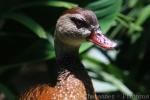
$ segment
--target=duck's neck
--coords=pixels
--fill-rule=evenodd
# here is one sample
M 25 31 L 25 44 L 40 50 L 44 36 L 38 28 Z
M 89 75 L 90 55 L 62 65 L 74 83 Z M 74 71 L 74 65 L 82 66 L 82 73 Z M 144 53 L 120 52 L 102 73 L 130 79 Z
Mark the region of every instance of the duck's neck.
M 95 95 L 95 94 L 91 80 L 83 66 L 80 61 L 80 59 L 78 55 L 80 54 L 78 54 L 79 48 L 79 46 L 73 46 L 67 45 L 61 42 L 59 39 L 55 38 L 55 46 L 56 56 L 57 60 L 56 58 L 58 65 L 59 73 L 58 78 L 58 82 L 57 84 L 61 85 L 65 85 L 62 83 L 69 84 L 74 87 L 77 87 L 75 86 L 76 84 L 70 82 L 76 82 L 84 88 L 81 89 L 85 89 L 86 95 L 87 97 L 87 94 L 91 95 Z
M 80 46 L 72 46 L 62 43 L 60 40 L 56 39 L 55 39 L 55 45 L 56 57 L 57 63 L 58 63 L 60 67 L 65 68 L 71 67 L 72 68 L 77 68 L 78 66 L 81 67 L 80 59 L 78 55 L 79 47 Z

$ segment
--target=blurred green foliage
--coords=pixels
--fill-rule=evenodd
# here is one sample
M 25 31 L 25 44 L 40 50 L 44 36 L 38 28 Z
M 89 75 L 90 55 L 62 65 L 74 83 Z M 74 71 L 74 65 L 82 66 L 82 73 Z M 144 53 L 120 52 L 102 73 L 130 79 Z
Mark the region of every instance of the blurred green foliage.
M 25 81 L 18 80 L 14 83 L 14 77 L 18 77 L 23 74 L 20 74 L 25 66 L 31 66 L 32 64 L 41 63 L 47 64 L 48 69 L 48 72 L 51 72 L 51 68 L 55 62 L 55 54 L 53 40 L 53 35 L 57 19 L 62 13 L 65 9 L 69 9 L 74 7 L 79 6 L 93 10 L 97 16 L 102 30 L 109 37 L 115 40 L 117 40 L 120 45 L 119 50 L 115 50 L 109 51 L 103 50 L 92 44 L 87 42 L 83 43 L 80 49 L 80 55 L 82 60 L 88 71 L 90 76 L 92 77 L 95 88 L 98 93 L 112 93 L 116 92 L 120 94 L 124 94 L 127 96 L 131 96 L 135 94 L 141 94 L 146 95 L 150 93 L 149 88 L 150 90 L 150 73 L 149 69 L 150 65 L 149 63 L 150 37 L 149 33 L 150 31 L 150 1 L 148 0 L 85 0 L 81 2 L 81 0 L 65 0 L 61 1 L 57 0 L 42 0 L 44 1 L 36 0 L 10 0 L 12 1 L 4 0 L 0 0 L 0 47 L 1 45 L 0 54 L 0 97 L 2 92 L 8 100 L 16 99 L 20 92 L 24 91 L 26 85 L 24 85 Z M 50 76 L 47 75 L 48 81 Z M 33 83 L 31 81 L 30 87 Z M 20 86 L 16 85 L 17 82 Z M 130 98 L 135 100 L 136 98 Z

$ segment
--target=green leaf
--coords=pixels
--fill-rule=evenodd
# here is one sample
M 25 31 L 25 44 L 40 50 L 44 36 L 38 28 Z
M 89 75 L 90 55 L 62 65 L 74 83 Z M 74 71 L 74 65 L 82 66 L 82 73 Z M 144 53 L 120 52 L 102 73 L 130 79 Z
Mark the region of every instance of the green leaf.
M 108 82 L 100 81 L 96 79 L 92 79 L 92 81 L 95 91 L 98 92 L 102 93 L 107 92 L 113 92 L 118 91 L 118 89 L 115 85 Z
M 93 46 L 93 44 L 89 42 L 85 42 L 84 44 L 83 42 L 80 48 L 79 52 L 82 53 L 84 52 Z
M 7 19 L 11 19 L 16 21 L 22 24 L 32 31 L 33 32 L 40 38 L 48 39 L 47 38 L 47 33 L 46 32 L 41 25 L 40 25 L 35 21 L 31 18 L 23 14 L 17 13 L 6 13 L 6 14 L 2 16 L 2 18 Z
M 131 9 L 132 8 L 137 4 L 138 0 L 129 0 L 128 3 L 129 1 L 128 5 Z
M 93 71 L 94 71 L 96 78 L 98 75 L 98 80 L 100 76 L 101 77 L 102 77 L 103 80 L 110 83 L 111 84 L 118 89 L 115 90 L 118 90 L 122 92 L 124 94 L 128 96 L 132 96 L 133 94 L 133 92 L 124 85 L 122 81 L 114 76 L 112 75 L 117 75 L 115 76 L 122 75 L 118 78 L 122 78 L 123 76 L 122 72 L 118 69 L 111 65 L 105 65 L 101 63 L 101 62 L 96 59 L 92 58 L 88 56 L 84 56 L 83 64 L 87 67 L 89 68 Z M 109 72 L 112 74 L 107 73 L 104 71 L 103 70 L 104 68 L 102 70 L 102 66 L 105 67 L 108 67 L 106 68 L 108 71 Z M 115 72 L 112 72 L 113 71 Z
M 106 68 L 108 72 L 116 76 L 117 78 L 122 79 L 124 78 L 123 71 L 116 66 L 112 64 L 109 64 L 109 66 L 108 64 Z
M 117 18 L 116 20 L 125 27 L 128 28 L 129 27 L 128 23 L 124 20 L 118 17 Z
M 45 3 L 46 4 L 49 6 L 60 7 L 62 7 L 70 9 L 70 8 L 77 7 L 77 5 L 69 2 L 59 1 L 53 1 Z
M 11 92 L 13 91 L 9 91 L 11 90 L 7 88 L 7 87 L 0 83 L 0 92 L 4 93 L 5 97 L 6 95 L 6 100 L 16 100 L 16 99 L 13 93 Z
M 106 81 L 110 82 L 116 86 L 122 93 L 128 96 L 132 96 L 133 94 L 133 92 L 123 84 L 120 80 L 109 74 L 105 72 L 101 72 L 103 71 L 99 72 L 99 73 L 105 80 Z
M 61 1 L 50 1 L 44 2 L 46 1 L 41 2 L 37 1 L 36 2 L 32 2 L 21 4 L 20 5 L 16 7 L 16 6 L 11 8 L 9 11 L 14 11 L 19 9 L 33 7 L 38 6 L 42 6 L 55 7 L 63 7 L 69 9 L 75 7 L 79 6 L 78 5 L 73 3 Z
M 139 15 L 135 23 L 138 25 L 139 25 L 143 24 L 146 20 L 146 19 L 150 17 L 150 5 L 147 5 L 147 6 L 143 8 L 141 12 L 139 12 Z
M 90 2 L 87 6 L 87 8 L 91 8 L 91 10 L 97 10 L 101 8 L 104 8 L 113 4 L 111 3 L 114 3 L 114 0 L 99 0 L 95 1 L 91 3 Z
M 99 0 L 97 1 L 96 1 L 87 5 L 87 7 L 93 10 L 96 14 L 100 23 L 100 25 L 102 29 L 104 32 L 104 33 L 107 32 L 112 25 L 114 21 L 117 16 L 117 15 L 120 11 L 122 2 L 122 0 Z

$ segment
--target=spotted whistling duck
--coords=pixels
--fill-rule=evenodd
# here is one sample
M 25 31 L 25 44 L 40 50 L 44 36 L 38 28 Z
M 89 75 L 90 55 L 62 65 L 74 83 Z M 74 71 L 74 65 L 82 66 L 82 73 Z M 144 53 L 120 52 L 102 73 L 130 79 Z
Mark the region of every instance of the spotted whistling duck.
M 77 8 L 73 8 L 66 11 L 59 18 L 57 22 L 55 32 L 54 39 L 56 55 L 56 59 L 58 66 L 57 65 L 58 72 L 57 81 L 55 86 L 47 85 L 49 84 L 40 85 L 35 88 L 33 88 L 23 94 L 20 98 L 20 100 L 98 100 L 98 97 L 97 97 L 92 84 L 91 80 L 84 67 L 80 60 L 78 52 L 80 46 L 83 41 L 88 40 L 101 47 L 104 48 L 108 49 L 116 47 L 116 43 L 110 40 L 102 34 L 96 15 L 90 10 L 85 9 L 78 7 Z

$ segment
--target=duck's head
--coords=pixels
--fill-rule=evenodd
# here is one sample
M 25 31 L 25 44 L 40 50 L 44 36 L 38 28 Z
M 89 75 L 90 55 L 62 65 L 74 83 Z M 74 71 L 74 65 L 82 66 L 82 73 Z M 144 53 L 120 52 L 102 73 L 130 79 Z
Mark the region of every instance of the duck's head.
M 57 38 L 62 42 L 65 44 L 75 46 L 79 46 L 84 40 L 88 40 L 101 47 L 104 48 L 108 49 L 116 47 L 117 44 L 114 42 L 110 40 L 102 34 L 102 32 L 100 28 L 99 23 L 95 14 L 90 10 L 85 9 L 77 7 L 77 8 L 70 9 L 64 12 L 64 13 L 58 20 L 56 25 L 56 29 L 55 38 Z

